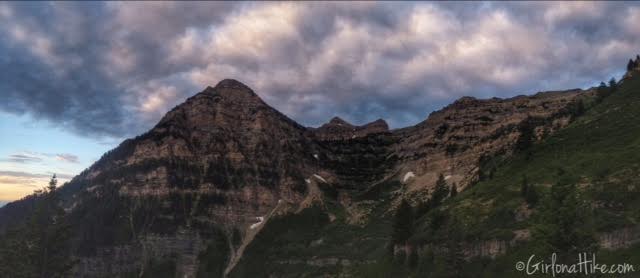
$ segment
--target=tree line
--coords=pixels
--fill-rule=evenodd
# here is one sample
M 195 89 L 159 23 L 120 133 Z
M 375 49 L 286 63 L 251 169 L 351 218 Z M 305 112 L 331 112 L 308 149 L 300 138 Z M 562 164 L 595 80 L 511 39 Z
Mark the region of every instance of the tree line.
M 19 278 L 36 277 L 45 278 L 68 277 L 74 262 L 70 256 L 71 252 L 70 248 L 71 228 L 65 216 L 65 212 L 62 206 L 55 173 L 47 186 L 34 192 L 36 200 L 34 213 L 21 225 L 9 229 L 0 236 L 0 272 L 3 277 L 14 277 Z

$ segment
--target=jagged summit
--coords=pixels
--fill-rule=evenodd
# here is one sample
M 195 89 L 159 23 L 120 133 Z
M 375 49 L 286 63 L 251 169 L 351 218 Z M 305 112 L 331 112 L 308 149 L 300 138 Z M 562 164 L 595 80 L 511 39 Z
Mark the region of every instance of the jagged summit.
M 209 86 L 205 88 L 205 90 L 201 93 L 207 94 L 211 94 L 223 96 L 226 98 L 238 100 L 247 100 L 254 101 L 263 102 L 261 98 L 249 87 L 243 83 L 238 81 L 234 79 L 225 79 L 217 83 L 214 87 Z
M 633 76 L 637 76 L 639 71 L 640 73 L 640 55 L 637 55 L 635 61 L 632 59 L 629 60 L 627 67 L 627 71 L 623 77 L 622 76 L 621 81 L 628 79 Z
M 377 128 L 383 131 L 389 131 L 389 127 L 386 121 L 382 119 L 378 119 L 374 121 L 373 121 L 362 126 L 362 127 L 369 128 Z
M 454 101 L 450 106 L 455 108 L 462 109 L 467 108 L 465 107 L 471 106 L 478 103 L 479 101 L 477 98 L 469 96 L 464 96 Z
M 387 123 L 381 119 L 359 126 L 355 126 L 337 116 L 332 118 L 329 122 L 324 124 L 318 128 L 312 130 L 315 136 L 323 140 L 336 140 L 353 139 L 359 137 L 363 137 L 375 133 L 389 132 L 389 129 Z
M 219 82 L 218 83 L 214 88 L 219 88 L 217 89 L 226 88 L 241 89 L 245 90 L 252 91 L 248 86 L 241 82 L 234 79 L 224 79 Z
M 303 131 L 303 127 L 264 102 L 253 90 L 246 85 L 234 79 L 224 79 L 213 87 L 209 86 L 199 93 L 191 97 L 185 102 L 177 106 L 165 115 L 153 131 L 164 132 L 170 125 L 172 130 L 179 129 L 189 133 L 197 130 L 238 132 L 238 136 L 246 136 L 248 130 L 264 130 L 275 129 L 279 131 L 282 129 L 290 131 L 296 130 Z
M 337 117 L 334 117 L 329 121 L 330 122 L 324 125 L 341 125 L 349 127 L 353 127 L 353 125 L 339 117 L 335 116 Z

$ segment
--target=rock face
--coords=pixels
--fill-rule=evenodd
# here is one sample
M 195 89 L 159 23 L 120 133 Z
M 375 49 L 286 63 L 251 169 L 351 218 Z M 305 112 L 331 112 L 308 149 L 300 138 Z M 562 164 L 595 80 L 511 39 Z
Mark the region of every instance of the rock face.
M 77 252 L 83 257 L 79 275 L 95 268 L 95 261 L 111 262 L 110 254 L 149 242 L 149 250 L 159 249 L 158 245 L 173 246 L 164 243 L 178 240 L 180 230 L 203 235 L 201 239 L 189 241 L 203 250 L 202 242 L 209 240 L 210 230 L 218 230 L 231 241 L 231 237 L 244 238 L 258 217 L 262 217 L 271 212 L 279 203 L 298 204 L 305 198 L 307 189 L 305 179 L 315 173 L 316 159 L 310 154 L 316 144 L 305 136 L 306 129 L 267 105 L 248 87 L 234 80 L 223 80 L 213 88 L 209 87 L 172 110 L 150 131 L 136 138 L 124 142 L 71 182 L 70 187 L 79 189 L 72 193 L 72 218 L 77 220 L 78 233 L 86 235 L 78 240 L 78 246 L 92 246 L 87 251 L 82 248 Z M 144 258 L 152 257 L 150 251 L 129 253 L 125 259 L 144 262 Z M 139 265 L 122 265 L 121 273 L 138 272 Z M 94 231 L 94 227 L 114 226 L 113 231 Z M 103 238 L 125 231 L 123 235 L 105 242 Z M 194 277 L 193 271 L 187 271 L 181 276 Z M 162 233 L 163 240 L 151 239 Z M 172 252 L 182 254 L 181 247 Z M 229 252 L 229 258 L 236 252 Z
M 409 180 L 409 192 L 424 192 L 434 186 L 439 174 L 443 174 L 449 185 L 456 183 L 458 188 L 464 188 L 478 180 L 481 174 L 481 162 L 484 158 L 499 154 L 507 154 L 513 151 L 525 128 L 531 129 L 533 137 L 524 139 L 537 140 L 567 125 L 575 114 L 574 109 L 582 98 L 594 94 L 593 90 L 584 91 L 576 89 L 567 91 L 538 93 L 532 96 L 520 96 L 508 99 L 494 99 L 480 100 L 470 97 L 463 97 L 441 110 L 434 112 L 424 121 L 414 126 L 395 131 L 394 135 L 398 137 L 398 142 L 393 150 L 399 161 L 396 167 L 401 174 L 412 172 L 415 177 Z
M 439 174 L 444 174 L 449 185 L 456 183 L 460 190 L 479 179 L 483 157 L 511 153 L 523 133 L 524 122 L 532 132 L 532 141 L 567 125 L 572 117 L 572 108 L 580 99 L 593 92 L 577 90 L 541 93 L 527 97 L 481 100 L 465 97 L 430 115 L 428 119 L 416 126 L 390 131 L 385 121 L 379 120 L 360 126 L 355 126 L 337 117 L 318 128 L 303 127 L 267 105 L 248 87 L 236 80 L 223 80 L 214 87 L 209 87 L 168 112 L 155 127 L 143 135 L 125 141 L 63 187 L 68 211 L 76 234 L 74 252 L 80 261 L 74 275 L 92 277 L 100 273 L 109 273 L 114 276 L 134 274 L 141 275 L 155 259 L 172 258 L 181 265 L 175 268 L 179 277 L 194 277 L 202 268 L 206 254 L 221 253 L 223 266 L 227 274 L 242 255 L 242 251 L 272 214 L 294 212 L 312 202 L 321 202 L 320 189 L 347 207 L 357 192 L 364 199 L 382 180 L 395 179 L 406 184 L 403 188 L 418 199 L 433 187 Z M 334 264 L 338 262 L 318 262 L 324 264 Z
M 640 226 L 633 227 L 627 227 L 599 235 L 599 244 L 601 248 L 609 250 L 613 250 L 625 248 L 637 243 L 640 242 Z
M 630 59 L 627 71 L 621 80 L 623 82 L 628 79 L 637 75 L 640 73 L 640 55 L 637 55 L 635 61 Z

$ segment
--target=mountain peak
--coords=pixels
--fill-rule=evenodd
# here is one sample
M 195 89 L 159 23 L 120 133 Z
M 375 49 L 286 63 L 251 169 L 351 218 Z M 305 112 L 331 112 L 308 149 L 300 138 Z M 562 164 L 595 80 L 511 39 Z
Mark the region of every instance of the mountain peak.
M 171 122 L 180 122 L 174 124 L 179 126 L 188 128 L 197 127 L 217 128 L 224 127 L 229 129 L 233 129 L 244 124 L 240 122 L 246 120 L 246 126 L 253 126 L 253 121 L 259 118 L 273 124 L 280 121 L 284 121 L 299 128 L 300 126 L 267 104 L 250 88 L 246 85 L 234 79 L 224 79 L 216 84 L 214 87 L 208 86 L 206 89 L 192 97 L 166 114 L 158 125 L 163 126 Z M 256 113 L 262 111 L 260 115 Z
M 373 129 L 375 128 L 377 132 L 385 132 L 390 130 L 386 121 L 382 119 L 378 119 L 374 121 L 373 121 L 362 126 L 364 128 Z
M 353 125 L 339 117 L 336 116 L 331 119 L 328 124 L 339 125 L 351 126 Z
M 213 89 L 227 88 L 240 89 L 252 91 L 248 86 L 241 82 L 234 79 L 222 79 Z
M 203 91 L 205 93 L 214 94 L 222 96 L 227 99 L 237 102 L 253 101 L 263 103 L 262 99 L 249 87 L 243 83 L 234 79 L 224 79 L 219 82 L 213 87 L 209 86 Z
M 352 139 L 369 135 L 375 133 L 387 132 L 389 131 L 387 123 L 381 119 L 359 126 L 353 125 L 339 117 L 333 117 L 329 122 L 313 130 L 316 137 L 322 140 L 339 140 Z

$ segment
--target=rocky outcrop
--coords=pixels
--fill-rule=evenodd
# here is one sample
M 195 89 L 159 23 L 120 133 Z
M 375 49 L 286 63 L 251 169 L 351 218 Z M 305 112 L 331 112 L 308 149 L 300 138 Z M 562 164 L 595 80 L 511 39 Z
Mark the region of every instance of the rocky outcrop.
M 481 100 L 470 97 L 464 97 L 444 108 L 429 115 L 428 119 L 414 126 L 394 131 L 394 135 L 399 137 L 394 152 L 398 158 L 397 168 L 401 179 L 405 173 L 412 172 L 414 177 L 409 180 L 408 191 L 423 194 L 434 186 L 439 174 L 443 174 L 449 185 L 456 184 L 459 190 L 464 188 L 477 181 L 480 177 L 482 160 L 499 154 L 508 154 L 512 152 L 521 135 L 524 128 L 533 128 L 531 140 L 539 140 L 546 134 L 550 134 L 569 124 L 575 113 L 572 107 L 577 107 L 580 100 L 594 93 L 594 90 L 575 90 L 539 93 L 532 96 L 520 96 L 508 99 L 497 98 Z
M 628 65 L 627 67 L 627 71 L 620 81 L 623 82 L 628 79 L 639 74 L 640 74 L 640 55 L 637 55 L 635 61 L 634 60 L 630 60 Z
M 223 230 L 230 239 L 235 232 L 240 238 L 251 237 L 256 217 L 263 217 L 273 211 L 280 202 L 299 204 L 306 196 L 306 178 L 316 173 L 316 160 L 311 154 L 315 143 L 305 136 L 306 129 L 264 103 L 254 92 L 243 84 L 234 80 L 224 80 L 214 87 L 209 87 L 172 110 L 150 131 L 138 137 L 124 142 L 116 149 L 108 153 L 81 176 L 73 180 L 71 187 L 80 188 L 69 201 L 76 204 L 71 212 L 73 219 L 97 218 L 95 222 L 84 222 L 78 225 L 79 233 L 88 235 L 78 240 L 78 246 L 99 244 L 96 248 L 106 251 L 114 242 L 105 242 L 98 237 L 111 237 L 110 232 L 90 232 L 107 223 L 118 227 L 118 233 L 124 233 L 120 249 L 134 248 L 142 243 L 148 234 L 161 234 L 168 238 L 176 238 L 176 227 L 198 234 L 206 234 L 212 228 Z M 83 259 L 89 262 L 99 254 L 89 252 Z M 233 246 L 232 259 L 242 252 Z M 93 264 L 78 269 L 80 275 Z M 104 207 L 112 207 L 115 211 L 103 212 Z
M 187 231 L 182 231 L 172 236 L 153 234 L 145 235 L 142 240 L 134 244 L 130 244 L 101 248 L 99 248 L 95 256 L 78 258 L 78 262 L 75 267 L 76 277 L 96 277 L 119 276 L 126 274 L 142 277 L 148 267 L 155 263 L 164 263 L 168 262 L 175 263 L 178 272 L 182 274 L 181 277 L 195 277 L 198 265 L 198 256 L 204 248 L 204 241 L 200 238 L 199 234 Z
M 627 248 L 631 246 L 636 243 L 640 242 L 640 225 L 635 227 L 628 227 L 605 233 L 599 235 L 599 244 L 601 248 L 609 250 L 613 250 Z

